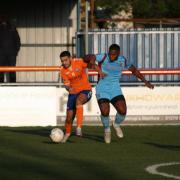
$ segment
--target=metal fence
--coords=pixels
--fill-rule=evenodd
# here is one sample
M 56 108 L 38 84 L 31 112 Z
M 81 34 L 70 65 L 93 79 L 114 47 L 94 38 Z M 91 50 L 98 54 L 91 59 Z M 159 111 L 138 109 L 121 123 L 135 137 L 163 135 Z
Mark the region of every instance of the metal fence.
M 88 32 L 88 53 L 96 53 L 94 54 L 100 53 L 107 52 L 109 46 L 113 43 L 119 44 L 121 48 L 121 53 L 128 59 L 129 63 L 135 64 L 134 65 L 139 68 L 152 69 L 160 68 L 167 69 L 173 69 L 180 68 L 180 29 L 176 28 L 170 29 L 151 29 L 143 31 L 141 30 L 119 31 L 120 30 L 103 30 L 99 31 L 99 30 Z M 147 75 L 146 78 L 151 81 L 158 82 L 176 82 L 180 81 L 180 75 Z M 85 36 L 86 36 L 85 32 L 78 32 L 76 37 L 77 37 L 77 56 L 83 56 L 85 51 Z M 122 82 L 130 81 L 133 82 L 137 82 L 138 80 L 132 76 L 127 78 L 127 76 L 122 78 Z

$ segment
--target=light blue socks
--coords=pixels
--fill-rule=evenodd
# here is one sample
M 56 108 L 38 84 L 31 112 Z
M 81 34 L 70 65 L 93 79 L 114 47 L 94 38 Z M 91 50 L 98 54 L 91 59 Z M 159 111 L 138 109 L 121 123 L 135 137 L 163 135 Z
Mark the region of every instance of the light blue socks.
M 105 116 L 101 115 L 101 120 L 104 127 L 105 131 L 110 131 L 109 116 Z M 122 123 L 123 122 L 126 116 L 127 115 L 122 115 L 118 113 L 117 113 L 115 117 L 115 125 L 118 125 L 119 127 L 120 123 Z
M 109 116 L 105 116 L 101 115 L 101 121 L 103 125 L 106 132 L 109 131 L 110 131 L 109 120 Z
M 123 122 L 126 116 L 127 115 L 122 115 L 118 113 L 117 113 L 115 117 L 115 124 L 119 125 L 122 121 Z

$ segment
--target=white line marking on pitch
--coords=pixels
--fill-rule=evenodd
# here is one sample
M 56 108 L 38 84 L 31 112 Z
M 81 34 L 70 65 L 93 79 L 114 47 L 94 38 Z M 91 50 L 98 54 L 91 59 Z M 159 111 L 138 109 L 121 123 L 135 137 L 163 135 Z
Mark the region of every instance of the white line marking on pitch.
M 164 176 L 170 178 L 176 179 L 180 179 L 180 176 L 177 176 L 170 174 L 162 172 L 159 172 L 158 169 L 159 167 L 168 166 L 176 165 L 180 164 L 180 162 L 168 162 L 170 163 L 165 163 L 157 164 L 150 166 L 148 166 L 145 170 L 151 174 L 154 174 Z

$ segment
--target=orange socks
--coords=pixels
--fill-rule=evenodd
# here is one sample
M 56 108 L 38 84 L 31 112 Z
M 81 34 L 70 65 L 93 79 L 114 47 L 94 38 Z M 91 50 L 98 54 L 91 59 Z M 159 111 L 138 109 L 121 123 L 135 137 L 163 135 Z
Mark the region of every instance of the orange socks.
M 76 106 L 76 115 L 77 127 L 81 128 L 82 127 L 83 117 L 83 105 L 80 105 Z M 69 134 L 70 136 L 72 129 L 72 123 L 66 122 L 65 123 L 66 134 Z
M 81 128 L 82 127 L 83 119 L 83 105 L 79 105 L 77 106 L 76 107 L 76 117 L 77 123 L 77 127 Z
M 69 134 L 70 136 L 72 128 L 72 123 L 68 123 L 66 122 L 65 124 L 66 134 Z

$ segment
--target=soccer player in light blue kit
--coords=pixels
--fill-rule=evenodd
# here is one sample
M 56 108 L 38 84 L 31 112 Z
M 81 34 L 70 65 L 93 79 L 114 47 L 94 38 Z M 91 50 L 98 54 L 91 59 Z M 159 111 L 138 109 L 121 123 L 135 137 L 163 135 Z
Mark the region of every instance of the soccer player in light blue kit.
M 127 109 L 126 104 L 126 102 L 121 89 L 120 84 L 120 79 L 122 72 L 123 69 L 127 69 L 131 71 L 133 75 L 142 80 L 148 88 L 153 89 L 154 87 L 151 83 L 144 78 L 144 77 L 136 67 L 132 65 L 128 65 L 125 57 L 120 55 L 120 46 L 116 44 L 112 44 L 109 48 L 109 50 L 108 54 L 101 54 L 93 55 L 89 56 L 90 61 L 93 65 L 93 61 L 96 60 L 100 65 L 101 63 L 101 70 L 103 74 L 104 72 L 104 76 L 103 77 L 101 73 L 101 78 L 98 83 L 96 87 L 96 96 L 101 113 L 101 120 L 104 127 L 104 139 L 105 143 L 110 143 L 111 141 L 111 131 L 109 121 L 110 103 L 114 106 L 117 112 L 115 117 L 115 121 L 113 122 L 113 126 L 116 132 L 116 134 L 119 138 L 123 138 L 123 133 L 120 127 L 120 124 L 124 121 L 126 114 Z

